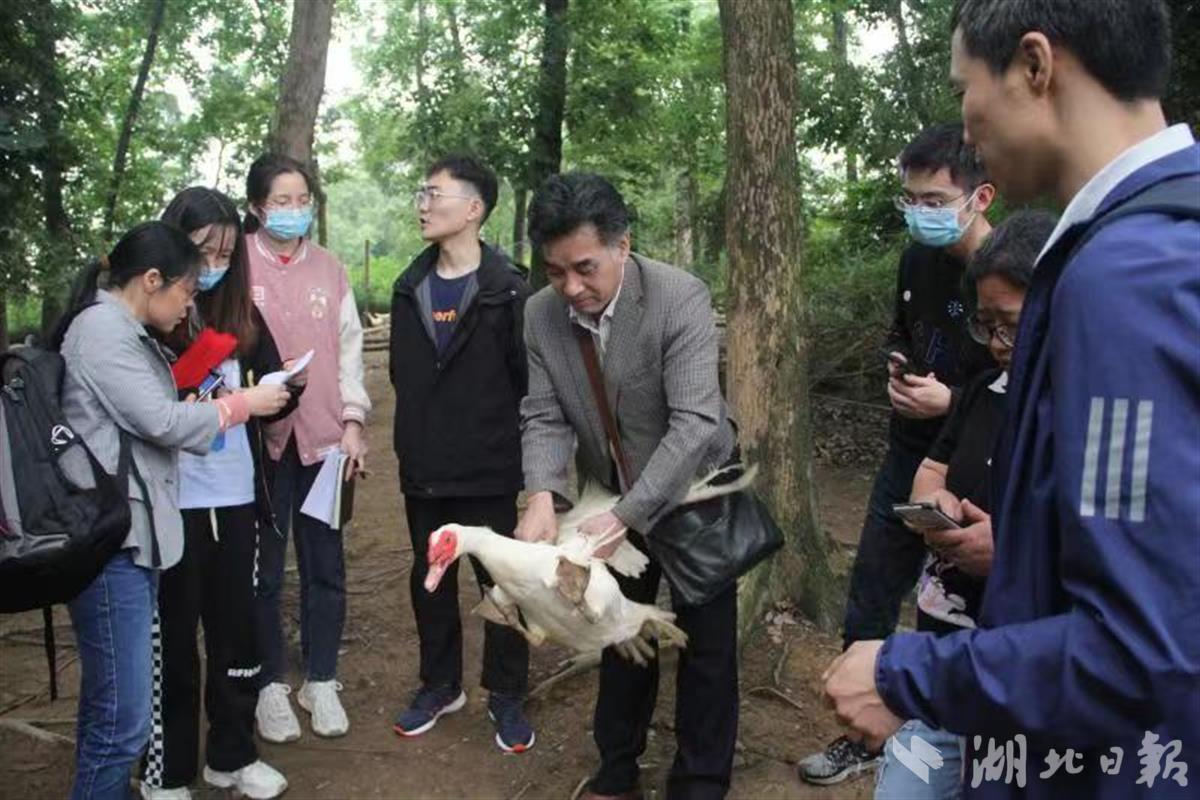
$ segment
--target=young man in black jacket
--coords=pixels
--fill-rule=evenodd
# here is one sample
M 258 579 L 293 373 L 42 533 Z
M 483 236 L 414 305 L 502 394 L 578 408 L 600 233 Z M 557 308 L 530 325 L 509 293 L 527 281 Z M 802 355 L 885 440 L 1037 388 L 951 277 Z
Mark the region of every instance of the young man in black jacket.
M 961 283 L 967 262 L 992 230 L 984 215 L 996 194 L 973 148 L 964 142 L 962 123 L 944 123 L 924 129 L 905 147 L 899 158 L 903 193 L 894 200 L 914 241 L 901 255 L 897 283 L 894 320 L 885 345 L 889 399 L 893 408 L 887 453 L 876 477 L 851 574 L 844 624 L 844 649 L 858 641 L 884 638 L 895 629 L 902 601 L 914 588 L 924 562 L 924 542 L 910 534 L 892 510 L 893 504 L 907 502 L 916 471 L 938 435 L 960 388 L 974 375 L 993 364 L 985 347 L 970 339 Z M 879 755 L 842 736 L 823 751 L 801 760 L 799 772 L 803 780 L 827 786 L 878 764 Z
M 479 241 L 480 230 L 497 199 L 497 180 L 492 170 L 469 156 L 448 156 L 431 165 L 414 197 L 423 239 L 430 244 L 396 281 L 392 302 L 389 374 L 396 393 L 395 444 L 413 549 L 410 589 L 420 642 L 420 685 L 409 707 L 398 715 L 394 728 L 401 736 L 417 736 L 431 729 L 441 715 L 462 709 L 466 698 L 462 688 L 462 637 L 456 575 L 453 566 L 434 593 L 425 590 L 428 536 L 436 528 L 450 522 L 488 527 L 508 537 L 516 527 L 516 494 L 523 488 L 519 404 L 527 389 L 527 369 L 523 338 L 523 306 L 529 292 L 523 275 L 502 252 Z M 506 752 L 521 752 L 533 746 L 535 736 L 520 707 L 527 687 L 528 651 L 525 640 L 516 630 L 486 621 L 482 686 L 489 691 L 488 711 L 496 727 L 496 744 Z M 488 574 L 471 558 L 481 590 L 491 584 Z

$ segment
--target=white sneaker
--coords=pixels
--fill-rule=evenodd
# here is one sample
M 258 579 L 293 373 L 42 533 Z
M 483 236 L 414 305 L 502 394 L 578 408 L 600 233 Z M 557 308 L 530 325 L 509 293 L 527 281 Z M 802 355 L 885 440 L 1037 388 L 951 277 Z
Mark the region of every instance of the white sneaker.
M 191 793 L 188 787 L 165 788 L 152 785 L 144 781 L 140 783 L 140 792 L 144 800 L 191 800 Z
M 343 689 L 341 682 L 334 680 L 315 682 L 305 682 L 298 693 L 298 704 L 312 715 L 311 723 L 314 733 L 323 737 L 338 737 L 346 734 L 349 727 L 349 721 L 337 693 Z
M 246 797 L 252 800 L 270 800 L 282 794 L 288 787 L 287 781 L 280 772 L 259 759 L 242 768 L 231 772 L 222 772 L 214 770 L 206 765 L 203 771 L 204 780 L 212 786 L 224 789 L 233 788 Z
M 288 684 L 273 682 L 260 690 L 255 715 L 259 734 L 264 740 L 275 743 L 283 743 L 299 739 L 301 734 L 300 726 L 287 698 L 292 689 Z

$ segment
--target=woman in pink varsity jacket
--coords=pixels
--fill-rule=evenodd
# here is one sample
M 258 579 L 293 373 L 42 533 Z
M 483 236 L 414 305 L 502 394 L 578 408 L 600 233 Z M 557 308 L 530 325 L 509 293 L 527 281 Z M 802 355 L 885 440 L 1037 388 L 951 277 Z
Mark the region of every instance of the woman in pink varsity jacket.
M 345 616 L 345 571 L 342 532 L 299 512 L 326 456 L 340 448 L 351 458 L 353 472 L 363 472 L 367 449 L 363 427 L 371 405 L 363 384 L 362 328 L 345 269 L 335 256 L 306 237 L 312 225 L 315 197 L 313 182 L 303 164 L 284 155 L 266 154 L 254 161 L 247 178 L 246 240 L 250 270 L 251 298 L 263 317 L 283 359 L 297 359 L 312 349 L 316 353 L 308 368 L 307 387 L 294 414 L 264 428 L 278 533 L 262 537 L 257 590 L 257 623 L 262 662 L 262 680 L 255 716 L 260 737 L 273 742 L 292 741 L 300 737 L 300 727 L 288 699 L 280 609 L 287 535 L 290 528 L 295 543 L 300 582 L 301 645 L 304 681 L 297 695 L 300 706 L 310 713 L 313 732 L 324 737 L 345 735 L 350 724 L 338 697 L 337 657 Z

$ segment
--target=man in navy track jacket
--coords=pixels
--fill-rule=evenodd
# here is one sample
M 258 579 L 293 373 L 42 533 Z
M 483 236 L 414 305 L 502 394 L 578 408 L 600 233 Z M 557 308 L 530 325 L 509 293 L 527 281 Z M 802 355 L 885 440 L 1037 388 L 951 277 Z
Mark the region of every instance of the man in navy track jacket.
M 1159 102 L 1169 70 L 1169 22 L 1160 0 L 960 0 L 956 12 L 951 76 L 962 91 L 964 123 L 1001 192 L 1013 203 L 1048 194 L 1066 206 L 1062 219 L 1041 257 L 1024 307 L 1009 389 L 1012 412 L 994 458 L 995 554 L 979 628 L 940 637 L 912 633 L 855 645 L 830 667 L 825 688 L 840 717 L 869 741 L 883 741 L 907 718 L 918 718 L 964 735 L 968 749 L 964 785 L 970 797 L 1200 797 L 1200 221 L 1182 212 L 1130 212 L 1087 231 L 1097 219 L 1129 209 L 1170 183 L 1178 206 L 1200 207 L 1200 150 L 1186 125 L 1167 127 Z M 920 752 L 914 748 L 907 761 L 920 769 Z

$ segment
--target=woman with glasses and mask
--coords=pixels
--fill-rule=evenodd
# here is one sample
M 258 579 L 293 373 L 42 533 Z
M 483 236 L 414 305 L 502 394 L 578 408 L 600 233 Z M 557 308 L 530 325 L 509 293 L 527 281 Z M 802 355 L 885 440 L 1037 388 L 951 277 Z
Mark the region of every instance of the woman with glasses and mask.
M 992 535 L 989 508 L 991 453 L 1006 412 L 1007 369 L 1011 360 L 1023 301 L 1038 255 L 1056 224 L 1056 216 L 1046 212 L 1017 212 L 996 228 L 969 261 L 964 277 L 964 294 L 973 309 L 967 326 L 972 339 L 987 347 L 998 366 L 978 374 L 968 383 L 913 480 L 911 501 L 930 503 L 961 527 L 944 529 L 909 527 L 924 538 L 928 552 L 918 591 L 917 629 L 939 635 L 974 628 L 992 558 Z M 962 760 L 958 735 L 931 727 L 918 720 L 909 720 L 894 736 L 902 747 L 912 751 L 914 736 L 940 751 L 942 766 L 930 769 L 928 783 L 898 763 L 891 746 L 886 744 L 875 795 L 878 800 L 892 799 L 939 800 L 960 796 Z
M 300 511 L 327 455 L 341 449 L 350 459 L 346 478 L 363 473 L 367 449 L 364 428 L 371 404 L 363 385 L 362 326 L 346 270 L 333 254 L 308 239 L 315 208 L 315 186 L 306 168 L 293 158 L 269 153 L 254 161 L 247 176 L 245 226 L 251 300 L 259 310 L 284 359 L 296 359 L 313 350 L 306 388 L 294 413 L 264 429 L 272 487 L 272 498 L 279 534 L 264 536 L 260 545 L 256 619 L 263 668 L 256 713 L 259 735 L 271 743 L 299 739 L 301 728 L 288 700 L 280 604 L 288 529 L 294 537 L 300 582 L 300 634 L 304 680 L 297 697 L 300 706 L 310 713 L 313 732 L 326 737 L 345 735 L 350 724 L 338 697 L 337 662 L 346 609 L 343 533 Z

